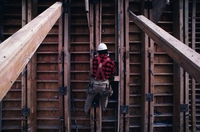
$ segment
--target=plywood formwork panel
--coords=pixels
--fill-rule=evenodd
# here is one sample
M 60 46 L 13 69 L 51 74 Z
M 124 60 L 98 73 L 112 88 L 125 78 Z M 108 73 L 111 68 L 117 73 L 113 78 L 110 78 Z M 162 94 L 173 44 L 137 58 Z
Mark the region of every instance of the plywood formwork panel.
M 172 130 L 173 110 L 172 112 L 173 104 L 173 90 L 172 92 L 173 86 L 173 61 L 158 45 L 153 43 L 152 46 L 153 46 L 151 50 L 153 50 L 153 64 L 152 62 L 153 68 L 150 74 L 154 76 L 154 78 L 152 84 L 154 85 L 153 88 L 154 98 L 152 107 L 153 111 L 152 110 L 154 117 L 152 120 L 153 124 L 151 129 L 150 127 L 150 130 L 159 131 L 165 131 Z M 158 21 L 157 25 L 164 29 L 169 33 L 172 33 L 173 29 L 172 22 L 172 13 L 173 5 L 171 2 L 169 6 L 168 4 L 163 12 L 163 13 Z M 158 91 L 158 90 L 158 86 L 159 88 L 164 87 Z M 167 93 L 165 92 L 168 91 Z
M 116 21 L 117 17 L 117 2 L 114 0 L 110 1 L 102 0 L 102 2 L 100 6 L 102 13 L 101 11 L 100 18 L 101 22 L 100 23 L 101 28 L 100 33 L 100 42 L 102 42 L 106 44 L 108 48 L 108 52 L 111 59 L 115 61 L 119 61 L 115 59 L 119 57 L 118 52 L 116 52 L 117 46 L 116 37 L 117 39 L 117 34 L 116 30 L 117 24 L 118 22 Z M 118 89 L 117 85 L 113 85 L 114 94 L 109 99 L 107 109 L 102 115 L 102 131 L 117 131 L 117 126 L 118 126 L 117 122 L 118 114 L 118 104 L 119 106 L 117 99 L 119 95 L 118 94 Z M 120 64 L 116 63 L 116 65 L 119 64 L 115 67 L 119 67 Z
M 21 123 L 20 118 L 22 118 L 21 113 L 21 98 L 22 84 L 21 75 L 20 75 L 7 94 L 2 101 L 2 121 L 1 130 L 13 131 L 13 130 L 17 131 L 21 131 Z M 13 1 L 8 3 L 4 3 L 4 13 L 3 11 L 4 21 L 3 19 L 4 30 L 3 35 L 4 33 L 4 39 L 6 39 L 22 27 L 21 20 L 22 15 L 21 6 L 22 8 L 21 1 L 19 0 L 17 1 Z
M 173 107 L 173 78 L 174 74 L 173 67 L 173 61 L 158 45 L 151 41 L 151 45 L 149 45 L 149 41 L 144 40 L 149 47 L 148 52 L 150 57 L 145 59 L 150 63 L 146 69 L 146 75 L 150 80 L 152 85 L 146 89 L 144 89 L 143 82 L 144 81 L 143 68 L 144 59 L 142 59 L 144 50 L 142 46 L 143 40 L 141 31 L 134 23 L 126 18 L 123 18 L 128 20 L 128 26 L 125 24 L 128 38 L 128 45 L 126 51 L 126 59 L 128 63 L 122 65 L 128 65 L 127 75 L 126 78 L 128 82 L 124 88 L 126 88 L 125 99 L 129 108 L 129 112 L 126 116 L 126 120 L 123 120 L 127 127 L 126 131 L 140 131 L 144 130 L 141 126 L 146 125 L 144 119 L 149 120 L 149 117 L 153 116 L 149 130 L 158 131 L 172 131 Z M 86 95 L 84 88 L 88 85 L 91 62 L 91 47 L 98 45 L 96 39 L 94 44 L 91 40 L 91 34 L 88 25 L 87 17 L 85 12 L 84 1 L 79 1 L 72 1 L 71 12 L 71 26 L 70 39 L 69 51 L 71 55 L 70 60 L 70 73 L 66 73 L 71 76 L 70 85 L 71 91 L 70 101 L 71 105 L 70 110 L 71 115 L 68 115 L 70 119 L 68 126 L 70 125 L 70 131 L 89 131 L 92 129 L 91 124 L 93 120 L 92 117 L 85 116 L 83 111 Z M 57 23 L 50 32 L 37 51 L 36 58 L 37 65 L 36 69 L 37 105 L 37 127 L 38 131 L 58 131 L 60 124 L 60 117 L 62 112 L 60 111 L 61 105 L 59 104 L 60 96 L 58 93 L 58 89 L 61 83 L 60 76 L 62 71 L 59 62 L 61 50 L 60 47 L 59 31 L 58 29 L 60 25 Z M 116 30 L 117 24 L 116 17 L 116 3 L 113 1 L 106 1 L 102 0 L 100 5 L 102 6 L 101 19 L 101 26 L 98 30 L 101 32 L 100 40 L 108 45 L 109 52 L 112 59 L 118 59 L 118 54 L 116 38 Z M 3 126 L 10 125 L 10 130 L 21 130 L 21 90 L 21 77 L 19 77 L 3 101 L 2 115 Z M 108 109 L 102 116 L 101 126 L 103 131 L 116 131 L 118 122 L 117 112 L 119 112 L 117 99 L 118 93 L 114 91 L 114 95 L 109 100 Z M 199 111 L 198 99 L 199 97 L 199 84 L 190 78 L 188 81 L 190 85 L 189 94 L 189 111 L 198 123 Z M 5 18 L 13 18 L 11 19 L 5 19 L 5 37 L 9 36 L 19 28 L 21 19 L 19 13 L 12 15 L 13 11 L 11 10 L 9 14 L 5 14 Z M 166 8 L 157 24 L 171 34 L 173 31 L 172 15 L 173 17 L 172 7 L 172 3 L 166 7 Z M 130 0 L 128 3 L 131 10 L 137 14 L 141 14 L 141 1 L 135 0 Z M 55 1 L 38 1 L 38 11 L 41 12 Z M 153 102 L 148 106 L 146 103 L 144 90 L 146 92 L 152 92 L 154 96 Z M 198 39 L 198 24 L 197 22 L 196 37 L 196 43 L 192 42 L 188 44 L 199 52 Z M 143 105 L 149 108 L 151 107 L 151 114 L 146 113 L 149 116 L 143 117 L 145 110 Z M 190 41 L 194 39 L 191 32 L 194 28 L 191 23 L 191 17 L 190 20 Z M 191 125 L 190 129 L 195 126 L 194 119 L 189 122 Z M 196 98 L 196 107 L 193 102 L 190 100 Z M 17 5 L 16 9 L 20 9 L 21 7 Z M 69 108 L 64 108 L 66 112 Z M 119 129 L 125 129 L 122 123 L 123 128 Z M 13 122 L 9 124 L 10 120 Z M 193 111 L 195 106 L 196 110 Z M 198 21 L 198 17 L 195 19 Z M 118 91 L 117 87 L 115 90 Z
M 200 28 L 199 21 L 200 19 L 199 14 L 200 12 L 198 7 L 200 4 L 200 2 L 195 0 L 189 0 L 188 3 L 188 26 L 188 46 L 195 50 L 195 51 L 199 53 L 199 26 Z M 189 122 L 189 127 L 188 129 L 193 132 L 199 130 L 199 97 L 199 83 L 194 80 L 191 76 L 188 77 L 186 81 L 188 82 L 189 87 L 187 92 L 189 94 L 187 98 L 190 100 L 188 100 L 189 110 L 189 119 L 188 124 Z
M 141 71 L 142 73 L 142 66 L 141 68 L 142 62 L 141 49 L 142 41 L 141 30 L 132 22 L 128 19 L 126 19 L 126 29 L 126 47 L 130 47 L 126 50 L 126 58 L 128 59 L 126 64 L 126 69 L 130 71 L 126 71 L 126 78 L 128 81 L 126 87 L 127 90 L 125 90 L 126 92 L 125 96 L 126 100 L 126 104 L 129 108 L 129 111 L 126 117 L 128 121 L 128 124 L 126 124 L 126 131 L 133 131 L 137 132 L 142 131 L 141 125 L 142 119 L 142 99 L 142 76 Z M 142 12 L 141 7 L 140 9 L 142 3 L 138 1 L 128 1 L 130 2 L 126 3 L 126 7 L 128 6 L 132 11 L 137 14 L 141 14 Z M 124 8 L 125 12 L 128 9 Z
M 90 131 L 91 128 L 90 123 L 90 118 L 84 115 L 84 107 L 86 96 L 86 94 L 85 89 L 88 84 L 89 80 L 90 66 L 90 35 L 89 31 L 87 18 L 85 8 L 85 1 L 71 1 L 71 17 L 70 15 L 71 20 L 70 27 L 71 25 L 70 36 L 70 46 L 69 44 L 70 50 L 70 78 L 71 96 L 70 101 L 71 105 L 70 109 L 71 117 L 70 121 L 71 123 L 70 127 L 70 131 Z

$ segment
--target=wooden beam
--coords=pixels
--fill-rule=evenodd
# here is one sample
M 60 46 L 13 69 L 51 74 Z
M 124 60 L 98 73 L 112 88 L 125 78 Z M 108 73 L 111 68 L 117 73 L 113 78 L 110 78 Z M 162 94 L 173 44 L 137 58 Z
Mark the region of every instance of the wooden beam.
M 61 2 L 57 2 L 54 4 L 29 23 L 10 37 L 3 42 L 1 43 L 0 48 L 0 83 L 0 90 L 1 88 L 0 97 L 0 101 L 4 97 L 17 78 L 29 61 L 39 46 L 46 36 L 47 34 L 56 22 L 62 13 L 62 4 Z
M 190 48 L 180 41 L 174 37 L 152 22 L 142 15 L 136 16 L 133 12 L 129 11 L 132 19 L 136 24 L 139 27 L 150 37 L 155 41 L 155 43 L 159 45 L 174 61 L 178 64 L 187 72 L 197 81 L 200 83 L 200 56 L 197 52 Z

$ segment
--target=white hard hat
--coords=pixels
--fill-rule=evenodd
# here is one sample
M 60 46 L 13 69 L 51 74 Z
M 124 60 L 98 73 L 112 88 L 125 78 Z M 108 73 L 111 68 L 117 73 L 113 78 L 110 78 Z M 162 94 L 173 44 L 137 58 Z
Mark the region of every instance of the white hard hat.
M 98 46 L 98 51 L 107 50 L 107 48 L 106 44 L 102 43 L 101 42 Z

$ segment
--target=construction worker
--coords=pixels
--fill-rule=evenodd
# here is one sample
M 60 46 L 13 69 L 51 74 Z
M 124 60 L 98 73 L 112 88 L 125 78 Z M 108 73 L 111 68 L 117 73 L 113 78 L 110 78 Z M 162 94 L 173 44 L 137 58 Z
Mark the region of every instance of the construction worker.
M 102 43 L 100 43 L 97 50 L 98 54 L 94 56 L 92 67 L 93 65 L 93 70 L 89 85 L 86 89 L 87 94 L 87 98 L 86 98 L 84 110 L 86 115 L 88 114 L 93 100 L 95 96 L 99 93 L 101 97 L 101 100 L 102 110 L 105 111 L 107 107 L 108 101 L 108 97 L 112 95 L 113 92 L 111 87 L 109 83 L 112 79 L 113 82 L 114 78 L 114 75 L 116 71 L 115 65 L 114 61 L 113 61 L 109 58 L 106 44 Z

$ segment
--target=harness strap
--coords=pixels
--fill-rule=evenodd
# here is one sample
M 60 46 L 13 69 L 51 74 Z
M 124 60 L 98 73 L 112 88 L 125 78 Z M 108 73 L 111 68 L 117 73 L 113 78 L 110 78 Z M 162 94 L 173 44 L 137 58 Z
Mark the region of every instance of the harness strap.
M 96 80 L 100 72 L 104 81 L 106 79 L 105 76 L 105 75 L 102 69 L 103 65 L 105 65 L 108 60 L 109 62 L 110 58 L 106 58 L 101 64 L 100 60 L 100 57 L 97 57 L 98 63 L 98 68 L 95 76 Z

